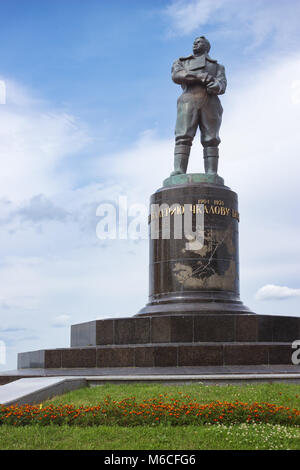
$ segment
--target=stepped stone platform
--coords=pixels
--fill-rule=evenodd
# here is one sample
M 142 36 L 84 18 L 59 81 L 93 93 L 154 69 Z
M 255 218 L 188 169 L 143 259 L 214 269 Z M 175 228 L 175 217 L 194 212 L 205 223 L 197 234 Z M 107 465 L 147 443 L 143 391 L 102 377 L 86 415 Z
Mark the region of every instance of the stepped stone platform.
M 115 345 L 153 343 L 167 343 L 236 342 L 291 342 L 300 337 L 300 317 L 276 316 L 252 314 L 214 314 L 210 313 L 198 315 L 180 315 L 158 316 L 121 318 L 97 320 L 71 326 L 71 347 L 86 346 Z
M 300 317 L 273 316 L 250 314 L 210 314 L 204 315 L 180 315 L 120 318 L 103 320 L 97 320 L 71 326 L 71 347 L 27 352 L 18 354 L 18 369 L 55 369 L 131 367 L 138 368 L 206 366 L 271 365 L 282 364 L 291 365 L 292 350 L 292 342 L 300 337 Z
M 109 346 L 78 348 L 43 350 L 24 353 L 20 354 L 18 368 L 81 368 L 104 367 L 167 367 L 226 365 L 290 364 L 293 350 L 290 343 L 186 343 L 176 343 L 170 344 L 165 343 L 158 345 L 143 345 Z

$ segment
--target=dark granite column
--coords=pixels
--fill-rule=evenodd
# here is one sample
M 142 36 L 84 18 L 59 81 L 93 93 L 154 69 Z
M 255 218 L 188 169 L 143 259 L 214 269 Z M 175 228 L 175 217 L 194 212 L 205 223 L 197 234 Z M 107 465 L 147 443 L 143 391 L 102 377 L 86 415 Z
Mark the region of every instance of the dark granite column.
M 198 314 L 211 313 L 250 313 L 248 308 L 243 305 L 239 297 L 239 276 L 238 231 L 239 219 L 237 194 L 224 185 L 223 180 L 219 177 L 212 182 L 197 182 L 196 175 L 184 175 L 184 182 L 169 185 L 170 179 L 165 181 L 165 187 L 160 189 L 151 196 L 149 221 L 150 243 L 150 279 L 149 302 L 137 315 L 176 314 L 194 313 Z M 184 215 L 190 212 L 194 237 L 184 235 Z M 180 222 L 180 218 L 182 223 L 182 236 L 180 240 L 174 236 L 174 226 Z M 196 213 L 204 215 L 204 221 L 203 230 L 199 232 L 201 217 L 196 221 Z M 168 216 L 170 223 L 170 238 L 163 238 L 168 236 L 166 230 Z M 153 227 L 156 223 L 159 230 L 153 239 Z M 203 242 L 201 238 L 201 232 L 203 236 Z

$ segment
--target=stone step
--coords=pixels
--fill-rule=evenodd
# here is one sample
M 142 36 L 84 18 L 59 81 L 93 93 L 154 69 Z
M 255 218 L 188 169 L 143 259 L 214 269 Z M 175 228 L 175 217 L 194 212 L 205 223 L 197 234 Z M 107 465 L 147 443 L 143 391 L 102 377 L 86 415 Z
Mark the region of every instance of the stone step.
M 172 367 L 205 366 L 248 365 L 263 365 L 282 364 L 291 365 L 293 351 L 291 343 L 287 342 L 276 343 L 268 342 L 222 342 L 188 343 L 177 343 L 112 345 L 94 347 L 42 350 L 22 353 L 18 354 L 18 369 L 35 368 L 47 369 L 74 368 L 145 367 Z
M 67 392 L 72 391 L 87 385 L 86 379 L 79 377 L 34 377 L 32 378 L 20 378 L 17 380 L 2 386 L 0 389 L 0 403 L 6 406 L 20 404 L 18 405 L 40 403 L 43 401 L 53 397 Z
M 143 317 L 134 317 L 96 320 L 71 326 L 71 347 L 106 345 L 138 344 L 155 343 L 206 342 L 291 342 L 300 338 L 300 317 L 295 317 L 247 314 L 219 314 L 183 315 L 167 315 Z
M 20 376 L 16 374 L 17 375 L 1 375 L 0 373 L 0 386 L 2 386 L 8 384 L 17 380 L 21 377 Z

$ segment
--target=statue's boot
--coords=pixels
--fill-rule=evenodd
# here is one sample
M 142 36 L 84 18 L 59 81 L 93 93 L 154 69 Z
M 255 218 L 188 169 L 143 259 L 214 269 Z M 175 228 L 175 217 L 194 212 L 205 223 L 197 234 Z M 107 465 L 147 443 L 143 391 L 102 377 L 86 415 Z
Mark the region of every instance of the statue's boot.
M 175 147 L 174 162 L 174 170 L 171 174 L 171 176 L 179 175 L 181 174 L 185 174 L 187 170 L 188 163 L 190 151 L 190 147 L 182 145 L 180 145 Z
M 208 147 L 204 148 L 204 163 L 205 173 L 210 174 L 217 174 L 219 154 L 218 147 Z

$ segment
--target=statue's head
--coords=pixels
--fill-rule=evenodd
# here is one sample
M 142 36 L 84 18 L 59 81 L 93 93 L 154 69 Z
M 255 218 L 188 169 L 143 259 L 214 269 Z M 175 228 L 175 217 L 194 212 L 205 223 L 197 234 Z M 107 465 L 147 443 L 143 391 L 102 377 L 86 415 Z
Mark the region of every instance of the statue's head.
M 204 36 L 200 36 L 195 39 L 193 45 L 193 51 L 194 53 L 199 54 L 208 53 L 210 50 L 211 46 L 209 42 Z

